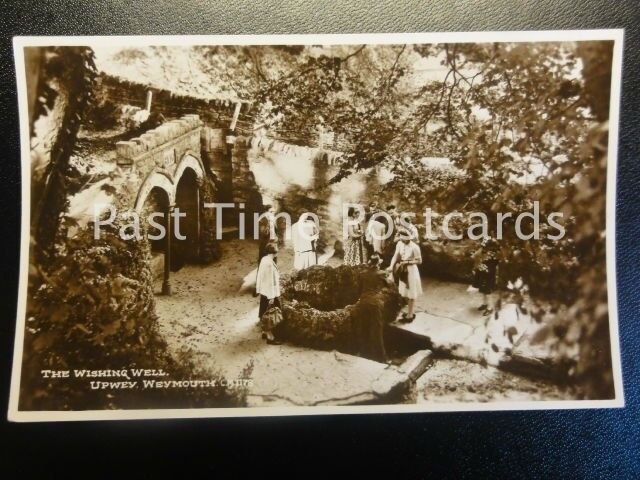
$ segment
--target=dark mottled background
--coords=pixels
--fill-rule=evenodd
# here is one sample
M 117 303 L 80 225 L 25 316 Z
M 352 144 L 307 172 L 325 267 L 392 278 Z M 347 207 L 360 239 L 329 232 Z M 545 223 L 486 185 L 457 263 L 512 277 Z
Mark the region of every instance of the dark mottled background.
M 247 467 L 275 466 L 281 473 L 302 476 L 327 467 L 346 473 L 344 460 L 354 461 L 357 468 L 372 467 L 395 477 L 411 471 L 413 477 L 602 478 L 640 478 L 639 352 L 640 334 L 637 311 L 640 306 L 638 263 L 640 245 L 637 241 L 638 189 L 640 162 L 638 155 L 639 14 L 637 1 L 490 0 L 460 1 L 396 0 L 320 1 L 277 0 L 135 1 L 0 1 L 0 22 L 3 32 L 0 48 L 0 210 L 1 228 L 0 270 L 3 317 L 0 321 L 0 413 L 6 412 L 16 307 L 20 202 L 20 166 L 17 109 L 11 39 L 14 35 L 327 33 L 626 28 L 625 44 L 617 208 L 617 276 L 626 409 L 606 410 L 511 412 L 274 418 L 51 424 L 2 424 L 2 436 L 9 446 L 0 447 L 0 471 L 8 479 L 36 469 L 43 478 L 64 477 L 71 468 L 84 475 L 118 478 L 133 470 L 143 470 L 135 477 L 156 478 L 173 469 L 177 475 L 190 477 L 197 466 L 207 477 L 236 475 Z

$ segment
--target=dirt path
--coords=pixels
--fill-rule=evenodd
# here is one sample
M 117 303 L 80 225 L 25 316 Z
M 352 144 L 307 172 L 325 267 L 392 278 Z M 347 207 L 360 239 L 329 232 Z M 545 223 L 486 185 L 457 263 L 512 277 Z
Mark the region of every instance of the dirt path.
M 222 243 L 223 261 L 207 266 L 187 266 L 172 274 L 173 295 L 156 297 L 156 306 L 161 332 L 175 354 L 189 349 L 203 367 L 218 372 L 229 380 L 239 379 L 250 362 L 254 367 L 256 404 L 270 401 L 296 403 L 323 401 L 366 391 L 371 380 L 377 377 L 386 366 L 363 359 L 330 352 L 322 352 L 289 345 L 267 346 L 261 336 L 257 315 L 258 299 L 252 296 L 252 288 L 241 290 L 241 286 L 253 277 L 257 261 L 257 244 L 252 241 L 229 240 Z M 437 360 L 417 382 L 417 402 L 560 399 L 569 398 L 569 394 L 550 384 L 532 381 L 488 367 L 458 360 Z M 473 324 L 482 320 L 475 308 L 482 297 L 466 292 L 465 285 L 425 278 L 423 282 L 424 294 L 417 304 L 418 311 L 449 317 L 458 316 Z M 282 248 L 277 259 L 282 272 L 289 272 L 293 263 L 292 253 L 289 248 Z M 331 258 L 328 263 L 335 266 L 341 263 L 339 259 Z M 161 285 L 159 281 L 155 286 L 159 293 Z
M 223 242 L 223 261 L 206 267 L 187 266 L 172 275 L 173 294 L 169 296 L 157 296 L 156 308 L 161 332 L 174 354 L 189 349 L 200 365 L 211 372 L 216 371 L 228 382 L 244 379 L 247 367 L 251 364 L 247 401 L 249 406 L 320 405 L 340 405 L 375 401 L 388 395 L 396 385 L 405 381 L 407 375 L 390 365 L 336 352 L 314 350 L 287 344 L 275 346 L 269 345 L 262 339 L 257 317 L 258 301 L 249 289 L 240 291 L 244 279 L 254 274 L 257 252 L 256 242 L 232 240 Z M 291 251 L 283 248 L 278 259 L 281 271 L 289 271 L 292 264 Z
M 161 332 L 173 350 L 191 350 L 195 355 L 199 355 L 204 363 L 217 369 L 223 364 L 225 370 L 239 374 L 248 362 L 251 352 L 260 345 L 260 332 L 257 322 L 258 301 L 249 291 L 239 292 L 244 277 L 254 268 L 257 261 L 257 244 L 252 241 L 227 241 L 222 244 L 224 260 L 207 266 L 186 266 L 171 276 L 173 295 L 156 297 L 156 310 L 160 320 Z M 216 358 L 218 352 L 224 352 L 225 358 Z M 286 252 L 283 253 L 281 261 L 286 261 Z M 155 290 L 161 289 L 158 282 Z
M 242 285 L 253 278 L 257 261 L 257 243 L 249 240 L 231 240 L 222 242 L 223 260 L 208 266 L 188 265 L 171 275 L 172 296 L 157 295 L 156 300 L 156 311 L 160 319 L 161 332 L 174 351 L 190 350 L 207 364 L 219 366 L 224 365 L 224 370 L 239 372 L 247 365 L 248 359 L 262 347 L 258 322 L 258 299 L 252 295 L 252 285 L 241 290 Z M 447 310 L 443 305 L 462 304 L 455 300 L 463 286 L 425 278 L 424 283 L 425 294 L 418 304 L 418 310 Z M 290 272 L 293 264 L 293 255 L 290 248 L 282 248 L 277 256 L 281 272 Z M 338 265 L 341 261 L 332 257 L 327 264 Z M 161 282 L 156 282 L 156 292 L 161 292 Z

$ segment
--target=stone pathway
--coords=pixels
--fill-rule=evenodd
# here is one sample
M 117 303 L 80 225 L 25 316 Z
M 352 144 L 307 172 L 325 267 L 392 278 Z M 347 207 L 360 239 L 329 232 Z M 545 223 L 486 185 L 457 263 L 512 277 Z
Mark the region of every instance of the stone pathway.
M 482 294 L 469 290 L 467 285 L 423 278 L 423 295 L 416 303 L 416 319 L 409 324 L 394 323 L 391 327 L 422 341 L 436 352 L 445 353 L 457 358 L 474 362 L 518 370 L 519 366 L 512 363 L 522 363 L 523 370 L 528 367 L 529 372 L 543 376 L 550 376 L 550 349 L 548 345 L 535 345 L 531 343 L 532 335 L 541 327 L 530 316 L 521 312 L 515 304 L 504 304 L 496 319 L 494 315 L 484 315 L 477 309 L 483 302 Z
M 173 294 L 169 297 L 159 295 L 156 300 L 156 309 L 162 334 L 174 352 L 191 351 L 200 365 L 211 371 L 218 371 L 228 382 L 245 377 L 248 370 L 253 383 L 248 387 L 248 402 L 250 406 L 279 405 L 343 405 L 369 403 L 384 403 L 397 396 L 427 368 L 430 358 L 430 351 L 418 351 L 399 366 L 389 365 L 342 353 L 313 350 L 290 345 L 270 346 L 263 339 L 257 322 L 258 300 L 250 294 L 250 287 L 241 292 L 243 279 L 251 277 L 256 260 L 257 245 L 250 241 L 231 240 L 222 243 L 224 261 L 206 267 L 187 266 L 172 275 Z M 281 270 L 286 271 L 293 262 L 290 249 L 282 249 L 278 259 Z

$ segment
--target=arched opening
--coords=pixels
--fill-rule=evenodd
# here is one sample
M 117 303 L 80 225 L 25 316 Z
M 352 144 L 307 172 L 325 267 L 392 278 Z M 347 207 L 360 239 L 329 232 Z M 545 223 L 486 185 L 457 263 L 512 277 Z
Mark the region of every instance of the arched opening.
M 167 223 L 165 217 L 169 207 L 169 197 L 165 191 L 158 187 L 154 187 L 147 196 L 143 204 L 142 219 L 149 219 L 152 214 L 162 214 L 153 217 L 153 223 L 160 225 L 161 229 L 150 224 L 147 226 L 150 246 L 152 255 L 164 254 L 165 248 L 165 242 L 164 238 L 158 238 L 162 232 L 162 228 L 166 232 Z
M 182 238 L 174 235 L 172 246 L 172 255 L 171 270 L 175 271 L 179 269 L 187 263 L 194 263 L 199 260 L 200 248 L 200 196 L 197 173 L 191 168 L 187 166 L 182 173 L 179 179 L 176 187 L 175 206 L 180 211 L 179 230 L 175 233 L 179 233 Z
M 167 251 L 170 244 L 170 239 L 172 234 L 170 222 L 168 220 L 168 214 L 171 202 L 169 193 L 159 186 L 154 186 L 149 191 L 144 198 L 140 199 L 139 211 L 146 227 L 150 246 L 151 260 L 151 270 L 154 277 L 164 276 L 163 293 L 170 294 L 170 290 L 167 266 L 170 258 L 171 257 L 167 257 Z M 147 223 L 148 218 L 152 220 Z
M 174 201 L 174 186 L 170 176 L 168 173 L 161 171 L 155 170 L 149 174 L 139 189 L 134 208 L 136 212 L 141 213 L 148 196 L 153 189 L 158 188 L 165 192 L 168 197 L 170 206 Z

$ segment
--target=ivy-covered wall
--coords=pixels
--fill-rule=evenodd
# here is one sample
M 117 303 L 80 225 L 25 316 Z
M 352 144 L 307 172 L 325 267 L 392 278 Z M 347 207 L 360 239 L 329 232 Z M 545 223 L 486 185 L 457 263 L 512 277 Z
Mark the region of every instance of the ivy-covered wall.
M 189 379 L 199 375 L 205 378 L 216 378 L 211 372 L 199 372 L 189 357 L 177 359 L 170 355 L 166 344 L 159 334 L 154 308 L 154 288 L 150 265 L 150 250 L 148 241 L 125 241 L 119 235 L 119 223 L 105 227 L 99 240 L 93 239 L 93 228 L 86 228 L 58 245 L 49 265 L 40 267 L 43 281 L 29 292 L 21 387 L 20 408 L 26 410 L 82 410 L 86 409 L 221 406 L 241 405 L 244 401 L 243 392 L 219 388 L 203 390 L 103 390 L 90 388 L 87 379 L 74 377 L 67 379 L 45 378 L 41 372 L 46 369 L 59 370 L 162 369 L 176 380 Z

